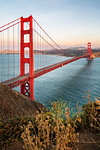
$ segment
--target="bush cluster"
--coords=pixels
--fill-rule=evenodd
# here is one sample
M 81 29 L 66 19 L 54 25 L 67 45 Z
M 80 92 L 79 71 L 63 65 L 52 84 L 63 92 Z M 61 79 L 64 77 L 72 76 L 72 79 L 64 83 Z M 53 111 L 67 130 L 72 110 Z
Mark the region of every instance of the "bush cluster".
M 6 147 L 16 140 L 22 143 L 23 143 L 23 148 L 27 150 L 70 150 L 75 149 L 75 148 L 77 141 L 77 131 L 79 130 L 88 129 L 91 131 L 100 132 L 100 102 L 97 98 L 96 101 L 91 102 L 90 99 L 89 95 L 87 93 L 88 103 L 88 104 L 83 105 L 82 109 L 80 109 L 77 104 L 77 112 L 75 116 L 71 118 L 71 115 L 70 108 L 64 106 L 66 106 L 63 101 L 57 102 L 52 103 L 52 110 L 47 112 L 45 112 L 41 111 L 41 113 L 37 112 L 37 115 L 33 117 L 21 117 L 12 119 L 5 122 L 3 123 L 0 119 L 0 148 L 3 149 L 6 145 Z M 61 108 L 64 107 L 66 108 L 62 108 L 64 109 Z

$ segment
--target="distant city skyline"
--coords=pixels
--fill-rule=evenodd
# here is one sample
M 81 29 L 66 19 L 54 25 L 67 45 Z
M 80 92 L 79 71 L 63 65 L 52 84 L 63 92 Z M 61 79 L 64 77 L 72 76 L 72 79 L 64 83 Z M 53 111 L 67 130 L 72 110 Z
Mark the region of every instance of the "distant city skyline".
M 93 47 L 100 47 L 100 0 L 3 0 L 5 1 L 1 1 L 0 10 L 0 26 L 22 16 L 25 17 L 29 16 L 31 14 L 49 34 L 62 48 L 72 47 L 81 46 L 86 46 L 88 41 L 91 41 Z

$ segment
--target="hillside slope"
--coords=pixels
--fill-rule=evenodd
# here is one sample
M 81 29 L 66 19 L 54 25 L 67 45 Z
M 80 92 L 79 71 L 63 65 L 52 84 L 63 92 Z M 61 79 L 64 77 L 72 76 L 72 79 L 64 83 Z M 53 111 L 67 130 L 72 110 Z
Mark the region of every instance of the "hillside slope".
M 0 85 L 0 117 L 3 121 L 7 121 L 5 120 L 19 116 L 32 116 L 34 114 L 35 116 L 37 109 L 40 113 L 42 111 L 40 110 L 45 110 L 45 107 L 41 104 L 37 102 L 32 101 L 31 99 L 25 96 L 18 92 L 11 89 L 7 86 L 3 85 Z

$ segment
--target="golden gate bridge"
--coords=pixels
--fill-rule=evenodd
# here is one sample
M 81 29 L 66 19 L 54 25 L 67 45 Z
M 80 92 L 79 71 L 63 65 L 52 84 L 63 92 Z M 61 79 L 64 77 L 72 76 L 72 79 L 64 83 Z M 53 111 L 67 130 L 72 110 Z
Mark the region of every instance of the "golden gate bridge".
M 20 92 L 26 96 L 30 97 L 32 101 L 33 99 L 34 101 L 34 79 L 39 77 L 45 74 L 58 68 L 80 59 L 85 58 L 86 58 L 91 61 L 91 42 L 88 42 L 88 44 L 87 53 L 85 53 L 81 56 L 75 57 L 58 62 L 54 63 L 54 58 L 48 60 L 49 64 L 47 63 L 46 62 L 46 55 L 44 55 L 44 60 L 41 57 L 42 51 L 44 51 L 44 54 L 52 49 L 57 50 L 59 50 L 58 51 L 62 49 L 47 33 L 32 16 L 25 18 L 22 17 L 15 20 L 1 27 L 0 28 L 0 73 L 1 71 L 0 80 L 0 85 L 6 85 L 12 88 L 14 88 L 18 86 L 20 86 Z M 44 64 L 45 65 L 41 65 L 43 61 L 44 61 Z M 34 55 L 38 55 L 35 58 Z M 27 70 L 27 66 L 28 64 L 28 68 Z M 68 54 L 67 54 L 67 55 L 71 56 Z M 17 68 L 16 66 L 17 63 Z

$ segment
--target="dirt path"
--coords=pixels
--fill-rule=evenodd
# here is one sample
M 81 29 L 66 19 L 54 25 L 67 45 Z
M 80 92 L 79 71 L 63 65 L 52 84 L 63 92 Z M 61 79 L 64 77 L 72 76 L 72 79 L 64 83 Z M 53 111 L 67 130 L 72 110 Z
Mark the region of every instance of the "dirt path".
M 78 136 L 78 141 L 80 141 L 76 144 L 78 144 L 78 150 L 100 150 L 100 135 L 97 134 L 99 133 L 94 133 L 83 131 L 85 132 L 80 132 Z

